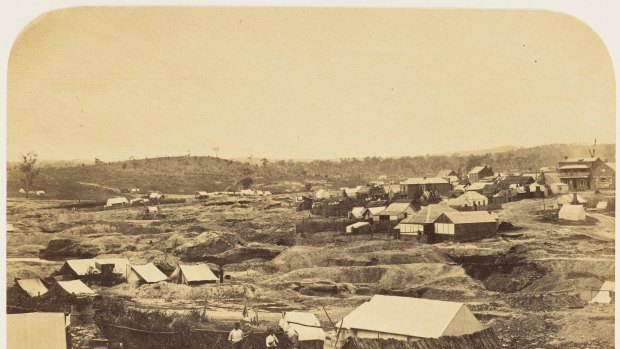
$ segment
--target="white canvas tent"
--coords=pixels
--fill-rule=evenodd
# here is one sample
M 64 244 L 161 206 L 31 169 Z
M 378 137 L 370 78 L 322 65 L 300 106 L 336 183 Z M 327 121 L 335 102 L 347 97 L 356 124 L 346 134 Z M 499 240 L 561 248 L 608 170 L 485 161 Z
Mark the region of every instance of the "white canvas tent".
M 362 338 L 393 338 L 399 340 L 407 340 L 423 338 L 438 338 L 442 336 L 457 336 L 474 333 L 484 329 L 465 304 L 461 303 L 406 297 L 375 295 L 370 301 L 363 304 L 342 319 L 335 327 L 349 330 L 352 336 Z
M 170 279 L 175 281 L 179 283 L 188 284 L 214 283 L 218 281 L 218 277 L 212 272 L 208 265 L 203 263 L 204 264 L 188 265 L 178 265 L 174 272 L 170 275 Z
M 572 221 L 582 221 L 586 219 L 585 211 L 582 205 L 578 205 L 564 204 L 559 211 L 558 215 L 559 219 L 563 220 Z
M 57 290 L 63 293 L 78 295 L 96 295 L 95 291 L 90 288 L 80 280 L 71 280 L 69 281 L 57 281 L 57 286 L 58 286 Z
M 287 333 L 296 332 L 301 345 L 300 348 L 313 348 L 318 347 L 322 348 L 325 340 L 325 334 L 318 319 L 314 314 L 306 312 L 285 312 L 279 322 L 279 325 L 282 330 Z
M 50 313 L 32 312 L 34 313 L 12 314 L 6 315 L 7 327 L 7 348 L 16 349 L 37 349 L 41 348 L 50 349 L 67 349 L 66 333 L 65 328 L 66 326 L 65 313 Z
M 106 207 L 109 207 L 123 205 L 129 204 L 129 201 L 124 197 L 115 197 L 113 198 L 109 198 L 106 203 Z
M 31 297 L 37 297 L 42 295 L 48 292 L 47 288 L 42 282 L 39 278 L 35 278 L 31 279 L 22 279 L 16 280 L 17 286 L 25 292 Z
M 347 226 L 345 231 L 347 234 L 351 234 L 359 230 L 360 229 L 369 229 L 370 225 L 368 222 L 357 222 Z
M 127 282 L 136 284 L 149 283 L 155 283 L 166 280 L 169 278 L 162 272 L 152 263 L 141 265 L 130 265 L 127 270 Z
M 595 296 L 589 303 L 599 303 L 608 304 L 615 303 L 615 282 L 611 281 L 605 281 L 601 288 Z
M 607 210 L 608 206 L 608 202 L 606 201 L 599 201 L 597 204 L 596 209 L 602 211 Z

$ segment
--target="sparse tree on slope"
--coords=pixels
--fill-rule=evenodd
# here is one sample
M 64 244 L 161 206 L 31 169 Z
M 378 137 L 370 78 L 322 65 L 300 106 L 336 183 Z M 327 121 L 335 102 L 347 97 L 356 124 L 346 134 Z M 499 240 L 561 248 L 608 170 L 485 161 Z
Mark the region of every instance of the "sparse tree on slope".
M 20 180 L 25 184 L 26 188 L 26 198 L 29 198 L 29 194 L 30 188 L 34 183 L 34 179 L 38 174 L 38 170 L 35 166 L 37 159 L 37 154 L 33 152 L 29 152 L 26 154 L 22 155 L 22 162 L 19 166 L 19 169 L 22 174 Z

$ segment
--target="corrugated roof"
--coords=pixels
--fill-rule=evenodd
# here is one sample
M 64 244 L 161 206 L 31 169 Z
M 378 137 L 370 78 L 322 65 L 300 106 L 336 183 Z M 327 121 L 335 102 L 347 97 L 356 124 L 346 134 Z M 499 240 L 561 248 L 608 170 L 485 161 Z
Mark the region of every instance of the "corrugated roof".
M 185 278 L 189 282 L 218 281 L 219 279 L 210 269 L 207 264 L 199 264 L 195 265 L 178 265 Z
M 442 213 L 447 212 L 455 212 L 456 210 L 452 208 L 445 203 L 441 203 L 439 204 L 433 204 L 423 207 L 420 211 L 415 214 L 404 219 L 400 224 L 424 224 L 433 223 Z
M 464 212 L 456 211 L 454 212 L 445 212 L 441 215 L 445 215 L 449 220 L 455 224 L 480 223 L 496 223 L 496 216 L 485 211 L 474 211 Z
M 436 338 L 441 337 L 464 305 L 460 303 L 416 298 L 375 295 L 371 300 L 354 310 L 341 321 L 342 327 L 349 329 L 357 329 L 422 338 Z M 482 329 L 480 323 L 476 324 Z
M 7 325 L 7 348 L 16 349 L 38 349 L 42 348 L 49 349 L 67 349 L 65 326 L 66 328 L 65 313 L 48 313 L 32 312 L 34 313 L 12 314 L 6 315 Z
M 35 278 L 33 279 L 20 279 L 16 281 L 17 285 L 23 290 L 31 297 L 36 297 L 44 294 L 48 292 L 48 290 L 39 278 Z
M 94 295 L 96 292 L 91 289 L 80 280 L 72 280 L 70 281 L 57 281 L 58 285 L 69 294 L 84 295 Z
M 130 265 L 130 268 L 134 270 L 138 276 L 148 283 L 155 283 L 161 281 L 168 280 L 167 276 L 162 272 L 152 263 L 141 265 Z

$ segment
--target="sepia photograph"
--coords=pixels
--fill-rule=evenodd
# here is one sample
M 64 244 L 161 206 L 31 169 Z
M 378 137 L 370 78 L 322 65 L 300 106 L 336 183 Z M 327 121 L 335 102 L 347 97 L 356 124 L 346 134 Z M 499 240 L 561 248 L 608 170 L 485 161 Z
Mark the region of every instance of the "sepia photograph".
M 223 6 L 80 6 L 40 13 L 27 23 L 12 42 L 6 69 L 6 228 L 5 243 L 6 347 L 10 349 L 525 349 L 606 349 L 615 347 L 615 256 L 616 82 L 612 58 L 605 42 L 590 25 L 571 15 L 539 9 Z

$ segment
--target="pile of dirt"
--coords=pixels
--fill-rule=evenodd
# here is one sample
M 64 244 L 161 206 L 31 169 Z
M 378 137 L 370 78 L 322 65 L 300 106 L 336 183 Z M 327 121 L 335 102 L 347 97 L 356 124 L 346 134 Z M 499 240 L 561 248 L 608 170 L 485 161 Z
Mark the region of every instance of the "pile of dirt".
M 183 260 L 188 261 L 200 261 L 204 255 L 211 255 L 218 254 L 233 248 L 242 242 L 235 234 L 226 232 L 219 232 L 207 231 L 209 232 L 204 232 L 174 249 L 174 253 Z
M 50 260 L 63 260 L 69 258 L 92 258 L 100 254 L 101 250 L 98 246 L 88 243 L 82 242 L 72 239 L 61 238 L 63 239 L 51 239 L 44 250 L 43 248 L 39 253 L 39 258 Z
M 586 301 L 582 300 L 578 294 L 574 293 L 517 293 L 505 295 L 503 298 L 511 307 L 531 311 L 555 311 L 579 308 L 583 308 L 587 304 Z
M 268 261 L 274 258 L 284 251 L 284 247 L 255 243 L 250 243 L 250 244 L 243 246 L 232 248 L 224 252 L 217 254 L 205 254 L 203 260 L 209 262 L 217 264 L 225 264 L 240 263 L 247 260 L 263 260 Z
M 293 283 L 313 283 L 326 280 L 338 284 L 351 284 L 355 286 L 359 285 L 371 292 L 382 290 L 401 290 L 419 287 L 432 287 L 445 290 L 454 289 L 460 290 L 464 296 L 474 296 L 484 291 L 482 286 L 467 276 L 461 267 L 439 263 L 418 263 L 416 264 L 355 267 L 319 267 L 299 269 L 266 280 L 261 284 L 267 287 L 275 287 L 288 288 Z
M 146 284 L 139 287 L 136 291 L 136 295 L 137 299 L 163 299 L 167 301 L 196 300 L 222 299 L 253 298 L 255 295 L 255 289 L 251 286 L 240 284 L 212 284 L 196 286 L 191 286 L 166 282 L 160 282 L 155 284 Z

